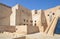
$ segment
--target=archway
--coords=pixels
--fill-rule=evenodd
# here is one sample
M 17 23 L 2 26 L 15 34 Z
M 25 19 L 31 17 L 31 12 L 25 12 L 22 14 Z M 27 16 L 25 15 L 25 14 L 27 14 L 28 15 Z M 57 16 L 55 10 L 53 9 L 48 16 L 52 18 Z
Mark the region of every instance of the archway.
M 54 33 L 56 34 L 60 34 L 60 18 L 58 18 L 58 20 Z

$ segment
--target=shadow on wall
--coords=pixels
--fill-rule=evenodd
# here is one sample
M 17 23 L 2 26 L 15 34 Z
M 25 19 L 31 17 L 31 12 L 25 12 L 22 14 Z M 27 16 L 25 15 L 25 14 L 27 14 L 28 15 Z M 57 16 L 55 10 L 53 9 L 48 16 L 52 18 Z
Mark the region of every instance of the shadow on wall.
M 0 33 L 7 32 L 12 32 L 10 33 L 16 32 L 16 30 L 15 26 L 0 26 Z
M 48 27 L 46 17 L 44 11 L 42 9 L 41 18 L 41 26 L 43 26 L 44 30 L 43 30 L 44 32 L 47 28 Z

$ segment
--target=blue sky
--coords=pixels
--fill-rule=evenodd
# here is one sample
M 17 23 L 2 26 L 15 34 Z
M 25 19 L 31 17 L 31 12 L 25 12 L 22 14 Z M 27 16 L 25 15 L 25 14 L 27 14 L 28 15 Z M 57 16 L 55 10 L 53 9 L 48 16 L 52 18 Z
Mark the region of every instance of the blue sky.
M 32 10 L 35 9 L 37 10 L 42 9 L 44 10 L 50 8 L 60 5 L 60 0 L 0 0 L 0 3 L 2 3 L 12 7 L 13 6 L 17 4 L 19 4 L 27 8 Z

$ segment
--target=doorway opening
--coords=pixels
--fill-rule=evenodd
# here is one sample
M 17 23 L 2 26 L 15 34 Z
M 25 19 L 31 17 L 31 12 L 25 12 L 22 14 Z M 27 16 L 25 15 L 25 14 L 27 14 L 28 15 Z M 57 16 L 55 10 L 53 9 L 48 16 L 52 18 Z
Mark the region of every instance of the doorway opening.
M 60 18 L 59 18 L 54 32 L 56 34 L 60 34 Z

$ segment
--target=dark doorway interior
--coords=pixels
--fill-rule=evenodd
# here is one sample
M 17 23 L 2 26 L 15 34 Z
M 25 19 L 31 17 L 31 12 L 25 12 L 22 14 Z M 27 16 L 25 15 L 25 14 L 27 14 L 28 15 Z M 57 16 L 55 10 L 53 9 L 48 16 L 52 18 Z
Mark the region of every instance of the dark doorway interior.
M 59 18 L 54 32 L 56 34 L 60 34 L 60 18 Z

